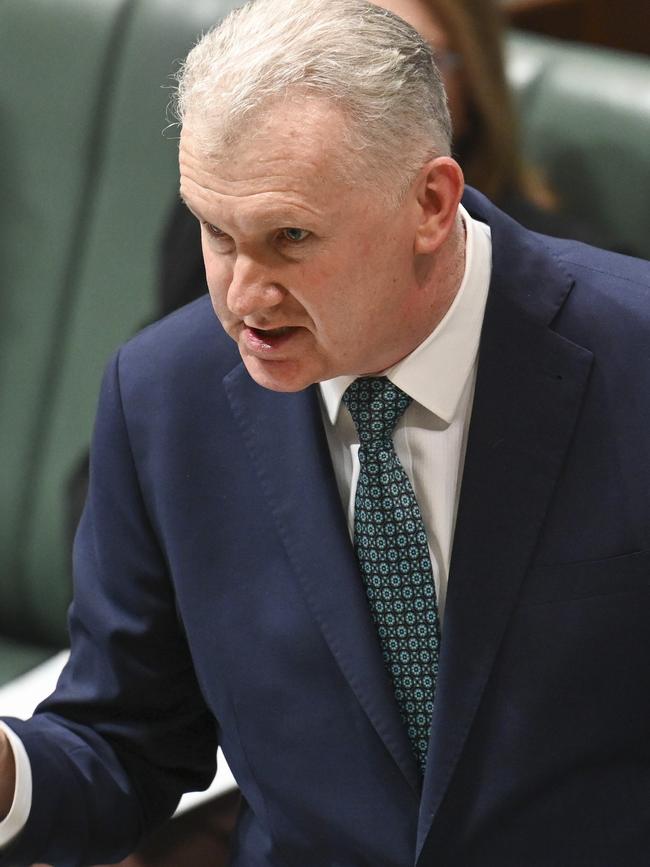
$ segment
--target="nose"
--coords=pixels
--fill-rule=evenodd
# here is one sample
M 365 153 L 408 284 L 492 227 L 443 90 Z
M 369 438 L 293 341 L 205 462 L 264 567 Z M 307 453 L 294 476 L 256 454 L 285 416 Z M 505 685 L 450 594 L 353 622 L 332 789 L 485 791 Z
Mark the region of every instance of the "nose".
M 269 310 L 281 303 L 285 293 L 281 285 L 274 281 L 272 272 L 267 266 L 247 255 L 238 254 L 233 266 L 232 274 L 226 297 L 227 306 L 231 313 L 241 319 Z

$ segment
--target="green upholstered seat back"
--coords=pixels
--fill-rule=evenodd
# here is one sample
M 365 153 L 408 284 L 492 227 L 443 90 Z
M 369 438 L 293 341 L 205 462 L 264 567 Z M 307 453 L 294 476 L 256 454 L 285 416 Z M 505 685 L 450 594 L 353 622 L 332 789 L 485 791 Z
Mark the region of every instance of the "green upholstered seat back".
M 101 372 L 110 352 L 154 313 L 158 251 L 162 229 L 177 191 L 177 133 L 162 135 L 171 74 L 196 37 L 235 4 L 202 0 L 97 0 L 4 0 L 0 7 L 0 44 L 4 70 L 0 82 L 0 118 L 4 131 L 0 169 L 0 450 L 0 634 L 31 646 L 65 642 L 65 613 L 70 597 L 70 558 L 65 529 L 65 484 L 73 465 L 89 441 Z
M 89 9 L 80 2 L 50 2 L 46 0 L 6 0 L 0 7 L 0 55 L 3 59 L 0 80 L 0 116 L 3 128 L 0 180 L 0 259 L 3 274 L 0 319 L 0 544 L 0 625 L 2 631 L 35 638 L 37 631 L 27 610 L 26 598 L 34 585 L 38 586 L 48 624 L 60 623 L 60 613 L 68 594 L 69 581 L 47 569 L 46 575 L 26 576 L 24 569 L 25 548 L 33 523 L 35 488 L 41 469 L 43 445 L 49 435 L 69 317 L 78 288 L 78 247 L 83 246 L 87 222 L 92 206 L 95 177 L 91 169 L 101 105 L 100 96 L 108 90 L 107 62 L 123 12 L 124 0 L 108 0 Z
M 545 170 L 567 213 L 594 229 L 616 248 L 650 259 L 650 63 L 650 58 L 514 32 L 508 43 L 507 60 L 508 76 L 518 100 L 525 153 L 531 162 Z

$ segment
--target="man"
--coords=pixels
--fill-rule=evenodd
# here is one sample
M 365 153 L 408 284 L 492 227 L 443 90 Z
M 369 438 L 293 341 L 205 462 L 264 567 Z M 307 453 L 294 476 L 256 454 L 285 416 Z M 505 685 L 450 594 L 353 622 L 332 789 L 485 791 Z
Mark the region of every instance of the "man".
M 212 307 L 201 299 L 141 334 L 118 353 L 106 372 L 94 438 L 90 493 L 75 547 L 76 587 L 71 616 L 72 658 L 56 691 L 30 722 L 6 721 L 0 809 L 15 836 L 1 865 L 46 860 L 59 866 L 115 860 L 172 811 L 181 791 L 207 784 L 219 741 L 245 798 L 231 862 L 242 867 L 402 867 L 566 867 L 646 864 L 650 843 L 650 629 L 650 503 L 649 386 L 650 280 L 647 264 L 526 232 L 470 190 L 461 208 L 462 173 L 450 155 L 446 102 L 428 49 L 407 24 L 362 0 L 260 0 L 205 37 L 189 56 L 179 85 L 181 194 L 200 222 Z

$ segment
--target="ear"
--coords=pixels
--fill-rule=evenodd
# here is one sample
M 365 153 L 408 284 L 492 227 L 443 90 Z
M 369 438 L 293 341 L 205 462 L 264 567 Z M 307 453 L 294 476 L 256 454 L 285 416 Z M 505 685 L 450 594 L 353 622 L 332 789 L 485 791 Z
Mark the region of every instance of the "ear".
M 423 167 L 417 180 L 415 189 L 419 211 L 418 224 L 416 230 L 414 251 L 418 254 L 430 254 L 436 252 L 448 237 L 456 222 L 458 208 L 464 187 L 464 179 L 462 170 L 458 163 L 450 157 L 439 157 L 432 160 Z

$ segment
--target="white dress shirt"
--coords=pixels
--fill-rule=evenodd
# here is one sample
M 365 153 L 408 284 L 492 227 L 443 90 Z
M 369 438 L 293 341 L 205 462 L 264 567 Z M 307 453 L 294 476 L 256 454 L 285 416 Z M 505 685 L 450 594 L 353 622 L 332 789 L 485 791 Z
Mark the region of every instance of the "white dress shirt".
M 404 359 L 383 374 L 413 399 L 395 429 L 394 442 L 397 454 L 413 486 L 424 521 L 433 567 L 441 625 L 443 621 L 452 544 L 475 380 L 480 336 L 491 273 L 491 239 L 489 227 L 472 219 L 462 206 L 460 210 L 466 229 L 465 271 L 459 290 L 448 312 L 430 336 Z M 357 432 L 351 417 L 341 398 L 354 377 L 344 376 L 320 383 L 322 414 L 337 483 L 352 538 L 356 487 L 359 471 Z M 24 828 L 31 806 L 32 780 L 29 759 L 21 740 L 1 722 L 0 726 L 9 736 L 16 763 L 16 790 L 11 811 L 0 824 L 0 847 L 7 845 Z
M 422 514 L 431 556 L 441 624 L 443 623 L 452 542 L 458 503 L 475 380 L 479 342 L 491 272 L 491 244 L 489 227 L 472 219 L 461 206 L 466 229 L 466 256 L 464 276 L 452 306 L 431 335 L 404 359 L 382 373 L 413 399 L 395 428 L 393 439 L 396 452 L 412 484 Z M 320 383 L 324 423 L 338 487 L 352 538 L 356 487 L 359 473 L 359 441 L 353 419 L 341 399 L 353 376 L 343 376 Z
M 5 846 L 15 838 L 24 826 L 27 820 L 31 806 L 32 794 L 32 778 L 30 762 L 21 740 L 8 726 L 0 721 L 0 727 L 7 735 L 14 755 L 16 770 L 16 785 L 13 803 L 10 812 L 0 824 L 0 847 Z

